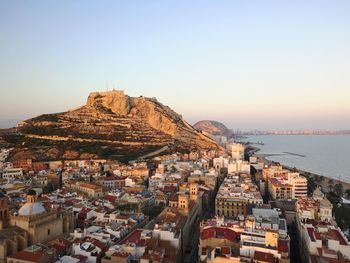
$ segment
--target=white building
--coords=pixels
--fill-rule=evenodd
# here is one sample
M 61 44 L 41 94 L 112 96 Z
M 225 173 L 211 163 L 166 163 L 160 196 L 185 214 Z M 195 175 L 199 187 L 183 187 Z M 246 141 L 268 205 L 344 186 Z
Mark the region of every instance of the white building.
M 78 242 L 73 243 L 72 247 L 74 256 L 75 255 L 80 255 L 85 256 L 89 259 L 87 259 L 87 263 L 96 263 L 98 258 L 100 255 L 102 251 L 102 249 L 94 244 L 93 239 L 91 240 L 87 239 L 89 240 Z
M 244 156 L 245 146 L 242 144 L 238 143 L 235 143 L 231 144 L 231 154 L 233 159 L 240 160 L 244 160 Z
M 2 175 L 2 179 L 8 179 L 6 180 L 17 178 L 19 178 L 23 176 L 23 169 L 21 168 L 8 168 L 4 170 L 3 169 Z
M 243 173 L 250 174 L 250 163 L 246 161 L 240 160 L 234 159 L 236 160 L 231 161 L 228 165 L 228 173 Z
M 222 156 L 221 156 L 217 158 L 214 158 L 213 161 L 213 165 L 215 169 L 215 170 L 219 171 L 223 168 L 227 168 L 229 163 L 229 159 Z
M 292 185 L 293 186 L 292 191 L 292 197 L 293 199 L 297 199 L 301 197 L 306 197 L 307 195 L 307 179 L 304 177 L 299 175 L 299 173 L 294 172 L 296 173 L 289 172 L 288 175 L 288 183 Z
M 278 259 L 285 258 L 289 259 L 289 245 L 290 239 L 287 233 L 287 224 L 285 219 L 280 219 L 277 211 L 270 209 L 256 208 L 258 209 L 253 209 L 253 214 L 246 217 L 244 230 L 241 234 L 240 249 L 240 253 L 241 259 L 245 259 L 249 260 L 255 258 L 256 253 L 264 253 L 273 255 L 273 257 Z

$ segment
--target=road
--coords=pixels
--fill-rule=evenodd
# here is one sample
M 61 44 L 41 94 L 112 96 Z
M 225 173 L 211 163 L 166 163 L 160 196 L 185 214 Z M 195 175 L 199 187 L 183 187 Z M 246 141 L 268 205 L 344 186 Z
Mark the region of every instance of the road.
M 190 236 L 189 245 L 188 243 L 187 249 L 191 249 L 189 253 L 185 253 L 184 259 L 184 263 L 197 263 L 198 261 L 198 257 L 199 233 L 199 222 L 195 224 L 195 225 L 192 229 Z
M 163 152 L 167 150 L 168 150 L 169 147 L 167 146 L 165 146 L 155 151 L 142 156 L 138 157 L 138 160 L 147 158 L 150 157 L 157 155 L 158 155 Z M 137 160 L 133 160 L 136 161 L 137 161 Z

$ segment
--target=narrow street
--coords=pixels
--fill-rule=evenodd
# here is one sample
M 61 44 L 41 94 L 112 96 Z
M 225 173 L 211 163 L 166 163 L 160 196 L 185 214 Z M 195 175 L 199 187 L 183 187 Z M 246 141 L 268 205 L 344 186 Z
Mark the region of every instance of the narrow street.
M 207 211 L 203 211 L 203 215 L 202 216 L 198 222 L 196 222 L 190 234 L 190 240 L 188 245 L 186 249 L 186 253 L 184 259 L 184 263 L 197 263 L 198 261 L 199 246 L 200 230 L 200 223 L 202 220 L 206 220 L 214 217 L 215 215 L 215 199 L 218 189 L 220 186 L 223 180 L 219 180 L 216 188 L 215 189 L 214 195 L 210 201 L 206 210 Z
M 190 236 L 189 245 L 187 246 L 188 252 L 188 254 L 186 250 L 185 258 L 184 256 L 184 262 L 187 263 L 197 263 L 198 261 L 198 257 L 199 233 L 199 221 L 198 224 L 195 225 L 191 232 Z

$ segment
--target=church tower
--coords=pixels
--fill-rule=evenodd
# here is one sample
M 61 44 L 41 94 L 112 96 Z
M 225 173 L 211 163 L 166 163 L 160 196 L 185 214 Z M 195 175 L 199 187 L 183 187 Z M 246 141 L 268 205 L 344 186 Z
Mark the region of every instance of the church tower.
M 9 213 L 9 206 L 8 199 L 1 191 L 0 194 L 0 230 L 7 226 Z

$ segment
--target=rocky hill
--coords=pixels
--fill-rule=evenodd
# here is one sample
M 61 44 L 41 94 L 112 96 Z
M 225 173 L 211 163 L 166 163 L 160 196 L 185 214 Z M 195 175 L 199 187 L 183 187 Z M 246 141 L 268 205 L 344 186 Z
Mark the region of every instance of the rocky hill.
M 53 114 L 46 114 L 21 122 L 17 127 L 15 132 L 1 135 L 3 140 L 17 147 L 12 154 L 13 159 L 31 158 L 35 160 L 44 160 L 90 158 L 110 158 L 122 160 L 129 160 L 154 152 L 188 151 L 195 149 L 221 149 L 214 141 L 192 127 L 178 114 L 154 98 L 138 97 L 129 97 L 122 91 L 113 91 L 106 92 L 94 92 L 89 95 L 86 105 L 70 111 Z
M 197 130 L 216 136 L 216 135 L 223 136 L 227 136 L 225 137 L 230 138 L 233 136 L 233 132 L 230 130 L 223 124 L 219 122 L 211 120 L 204 120 L 196 123 L 194 126 Z

